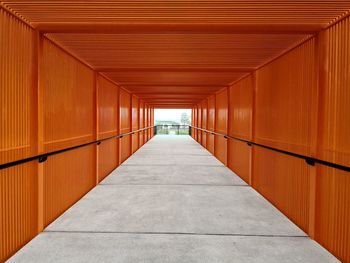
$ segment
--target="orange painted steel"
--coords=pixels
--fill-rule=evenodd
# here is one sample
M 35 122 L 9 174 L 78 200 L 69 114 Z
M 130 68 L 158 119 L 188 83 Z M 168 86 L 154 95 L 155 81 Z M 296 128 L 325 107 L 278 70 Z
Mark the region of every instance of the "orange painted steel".
M 350 19 L 347 18 L 324 32 L 320 35 L 320 49 L 323 55 L 320 59 L 324 64 L 320 69 L 320 113 L 319 139 L 317 156 L 323 159 L 345 165 L 350 166 L 350 141 L 349 137 L 350 131 L 350 50 Z M 350 218 L 350 193 L 349 189 L 350 183 L 350 177 L 348 173 L 326 167 L 318 167 L 316 192 L 315 239 L 343 262 L 350 262 L 350 230 L 349 226 Z
M 48 225 L 83 196 L 96 185 L 95 162 L 95 146 L 90 146 L 81 148 L 50 157 L 44 164 L 44 228 Z
M 120 122 L 120 132 L 121 134 L 130 132 L 131 130 L 131 98 L 130 93 L 124 90 L 125 89 L 120 89 L 119 106 L 120 104 L 120 114 L 119 118 Z M 131 137 L 129 136 L 125 136 L 119 140 L 120 142 L 120 163 L 124 162 L 131 154 Z
M 229 90 L 229 112 L 228 135 L 239 138 L 248 140 L 252 140 L 253 128 L 253 108 L 254 90 L 255 84 L 253 75 L 249 75 L 230 87 Z M 247 144 L 239 141 L 229 140 L 228 143 L 228 167 L 241 177 L 245 181 L 250 184 L 251 184 L 252 149 Z
M 102 139 L 117 135 L 119 132 L 118 122 L 119 116 L 119 88 L 113 83 L 102 76 L 98 74 L 97 79 L 97 106 L 98 114 L 97 139 Z M 102 181 L 106 176 L 118 166 L 119 162 L 118 144 L 118 140 L 109 140 L 105 141 L 97 147 L 98 151 L 98 182 Z
M 131 118 L 132 120 L 132 131 L 135 131 L 139 129 L 139 99 L 137 96 L 133 95 L 132 98 L 131 106 L 132 110 Z M 139 147 L 139 134 L 137 133 L 132 135 L 132 153 L 134 153 Z
M 207 129 L 207 125 L 208 107 L 208 100 L 206 99 L 202 101 L 202 107 L 201 105 L 202 111 L 202 127 L 203 129 Z M 207 147 L 207 136 L 205 132 L 203 130 L 202 133 L 202 145 L 203 147 Z
M 94 75 L 92 70 L 69 55 L 50 41 L 42 37 L 39 60 L 40 64 L 39 93 L 39 106 L 42 110 L 43 130 L 43 137 L 41 142 L 39 136 L 39 144 L 42 143 L 45 152 L 66 148 L 95 140 L 94 102 L 95 98 Z M 49 158 L 43 165 L 43 196 L 44 200 L 43 217 L 44 228 L 96 185 L 96 168 L 95 164 L 96 146 L 89 146 Z
M 215 95 L 208 97 L 208 115 L 207 124 L 208 130 L 213 131 L 215 130 Z M 214 149 L 215 151 L 215 144 L 214 146 L 215 141 L 214 140 L 215 136 L 209 133 L 207 133 L 207 149 L 213 154 L 215 154 Z
M 243 139 L 251 140 L 253 131 L 253 109 L 254 83 L 254 75 L 249 75 L 233 85 L 229 89 L 229 111 L 230 121 L 228 125 L 228 134 L 231 136 Z
M 143 128 L 145 127 L 144 118 L 144 107 L 145 105 L 143 100 L 140 100 L 139 105 L 139 128 Z M 139 134 L 139 147 L 141 147 L 144 143 L 144 134 L 145 133 L 141 132 Z
M 321 107 L 322 112 L 321 125 L 319 134 L 321 142 L 319 146 L 318 156 L 323 159 L 339 163 L 345 165 L 350 166 L 350 142 L 349 138 L 350 130 L 350 108 L 349 104 L 350 98 L 350 91 L 349 87 L 350 83 L 350 18 L 347 18 L 329 29 L 323 32 L 320 37 L 323 59 L 325 65 L 321 68 L 320 77 L 320 86 L 322 83 L 321 98 Z
M 318 242 L 335 255 L 343 262 L 350 262 L 350 232 L 349 228 L 350 212 L 349 204 L 350 198 L 350 193 L 349 188 L 350 180 L 349 173 L 331 168 L 327 167 L 318 167 L 317 180 L 316 205 L 315 240 Z
M 215 103 L 216 106 L 215 111 L 215 132 L 221 133 L 223 134 L 227 134 L 228 128 L 228 89 L 226 88 L 216 94 Z M 215 155 L 220 161 L 226 165 L 227 165 L 227 139 L 222 136 L 215 136 L 215 147 L 214 151 Z
M 23 164 L 18 166 L 0 170 L 0 231 L 0 261 L 3 262 L 13 254 L 21 247 L 31 240 L 38 232 L 38 195 L 37 162 L 29 162 L 31 163 Z
M 36 94 L 37 84 L 37 51 L 36 46 L 37 36 L 33 30 L 0 8 L 0 105 L 1 109 L 0 124 L 0 164 L 35 155 L 38 149 L 37 139 L 37 98 Z M 4 261 L 38 233 L 38 168 L 36 162 L 31 162 L 22 165 L 0 170 L 0 262 Z
M 268 200 L 287 216 L 304 231 L 308 233 L 309 221 L 309 198 L 310 178 L 311 168 L 304 160 L 274 152 L 273 151 L 257 147 L 254 147 L 253 172 L 254 170 L 252 186 L 257 190 Z
M 154 122 L 154 108 L 192 108 L 192 125 L 235 137 L 344 165 L 350 166 L 350 116 L 349 111 L 350 61 L 350 2 L 340 0 L 220 1 L 139 1 L 137 6 L 129 1 L 93 1 L 67 0 L 63 4 L 55 0 L 0 0 L 0 100 L 2 111 L 0 122 L 0 164 L 46 152 L 65 148 L 149 126 Z M 350 262 L 349 244 L 350 240 L 349 183 L 348 173 L 320 165 L 310 166 L 300 159 L 231 139 L 192 129 L 192 136 L 262 194 L 313 238 L 344 262 Z M 153 136 L 153 132 L 148 130 L 117 140 L 111 140 L 51 156 L 43 163 L 32 162 L 0 171 L 1 208 L 0 261 L 4 261 L 105 177 L 112 170 Z
M 40 52 L 41 56 L 39 57 L 40 65 L 39 91 L 41 98 L 43 114 L 43 150 L 46 152 L 65 148 L 93 141 L 94 137 L 94 90 L 94 74 L 92 70 L 69 55 L 50 41 L 43 38 Z
M 197 127 L 203 128 L 202 127 L 202 108 L 201 104 L 198 104 L 197 107 Z M 197 133 L 197 139 L 198 143 L 202 144 L 202 133 L 203 132 L 199 131 Z
M 315 155 L 315 150 L 317 127 L 317 85 L 315 59 L 315 39 L 311 39 L 283 56 L 260 69 L 256 71 L 255 115 L 254 132 L 254 141 L 262 144 L 289 151 L 307 155 Z

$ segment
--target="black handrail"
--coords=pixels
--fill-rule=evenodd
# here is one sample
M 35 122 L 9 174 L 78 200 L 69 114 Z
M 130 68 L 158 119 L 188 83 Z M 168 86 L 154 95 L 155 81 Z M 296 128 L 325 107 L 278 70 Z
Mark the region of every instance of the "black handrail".
M 200 130 L 213 135 L 216 135 L 224 137 L 226 139 L 232 139 L 246 143 L 247 143 L 248 146 L 252 146 L 252 145 L 267 149 L 281 153 L 292 156 L 297 158 L 304 159 L 307 164 L 313 166 L 317 163 L 323 165 L 331 167 L 337 169 L 345 171 L 350 172 L 350 167 L 331 162 L 308 156 L 276 148 L 268 146 L 251 141 L 223 134 L 208 130 L 194 126 L 190 125 L 190 127 Z
M 156 126 L 150 126 L 144 128 L 126 133 L 121 134 L 112 136 L 94 141 L 82 144 L 51 152 L 45 153 L 38 155 L 18 160 L 2 164 L 0 164 L 0 170 L 22 164 L 36 160 L 38 160 L 39 163 L 44 162 L 46 161 L 49 156 L 51 156 L 65 152 L 79 148 L 94 144 L 99 145 L 104 141 L 112 139 L 116 139 L 131 135 L 148 129 L 154 128 Z

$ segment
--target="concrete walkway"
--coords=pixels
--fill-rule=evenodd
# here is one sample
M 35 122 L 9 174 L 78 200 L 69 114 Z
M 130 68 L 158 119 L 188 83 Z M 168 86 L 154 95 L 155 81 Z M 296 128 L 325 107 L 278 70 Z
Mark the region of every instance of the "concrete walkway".
M 42 233 L 11 258 L 10 262 L 172 262 L 231 262 L 338 262 L 333 256 L 315 242 L 311 240 L 296 226 L 255 191 L 227 168 L 189 136 L 156 136 L 126 161 L 100 184 L 54 222 Z

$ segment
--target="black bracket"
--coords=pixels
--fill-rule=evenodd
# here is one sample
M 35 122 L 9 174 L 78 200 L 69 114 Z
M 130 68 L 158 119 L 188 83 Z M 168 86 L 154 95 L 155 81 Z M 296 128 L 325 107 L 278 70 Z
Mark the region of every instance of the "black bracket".
M 315 166 L 315 160 L 312 158 L 305 158 L 305 160 L 308 165 Z
M 252 146 L 252 143 L 248 142 L 247 143 L 248 146 Z
M 99 145 L 101 144 L 101 141 L 97 141 L 96 144 Z
M 225 135 L 224 137 L 225 139 L 229 139 L 229 137 Z
M 41 163 L 45 162 L 47 160 L 47 156 L 45 154 L 44 156 L 40 156 L 38 159 L 38 162 Z

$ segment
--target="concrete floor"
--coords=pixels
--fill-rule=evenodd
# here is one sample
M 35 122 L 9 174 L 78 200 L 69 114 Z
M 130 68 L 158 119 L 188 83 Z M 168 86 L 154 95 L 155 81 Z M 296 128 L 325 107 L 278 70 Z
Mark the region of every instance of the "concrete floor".
M 13 262 L 199 262 L 338 262 L 333 256 L 315 242 L 311 240 L 295 225 L 237 176 L 219 162 L 206 150 L 188 136 L 156 136 L 126 161 L 101 183 L 67 211 L 8 261 Z

